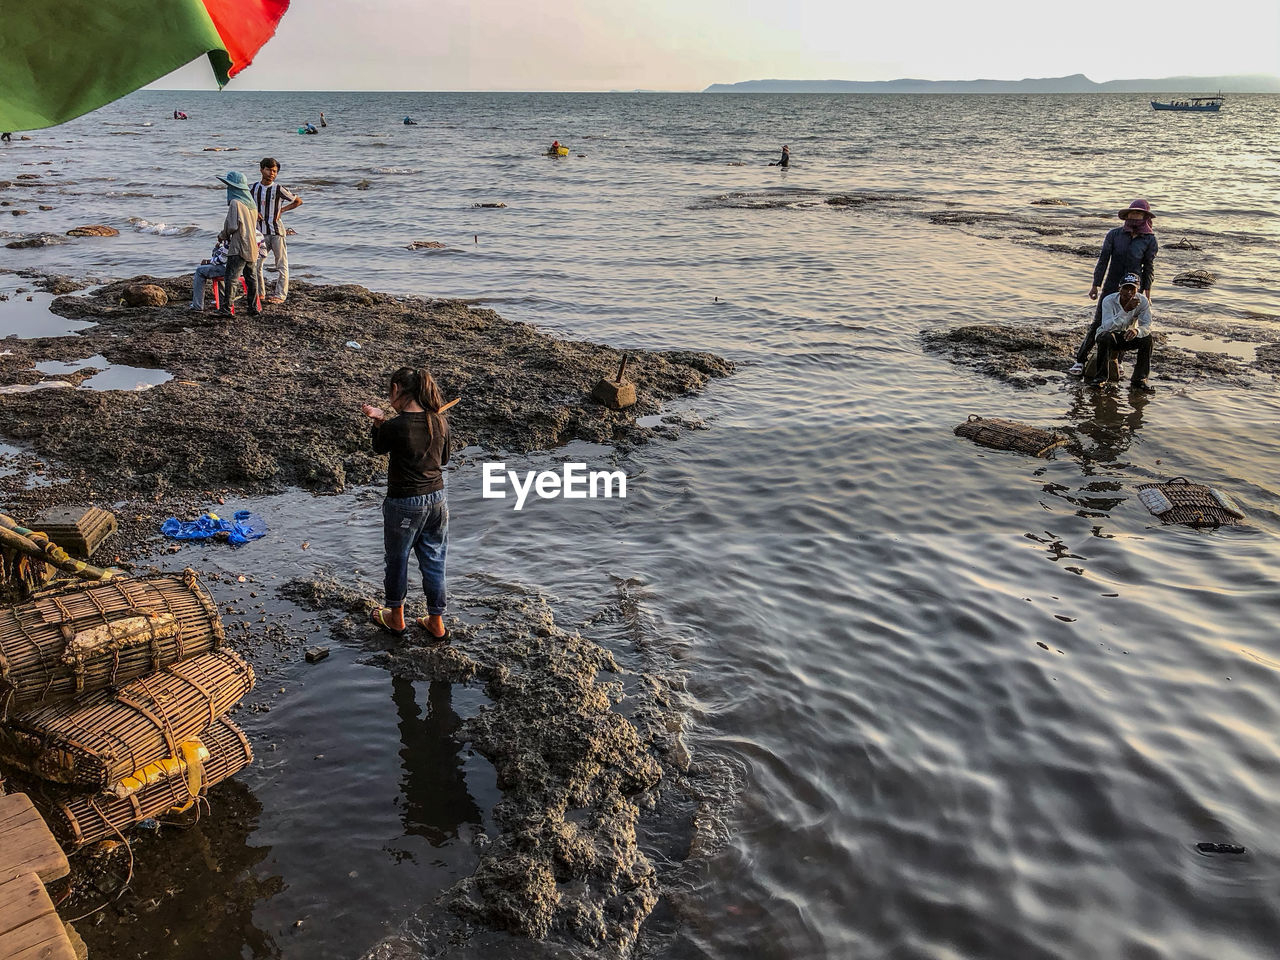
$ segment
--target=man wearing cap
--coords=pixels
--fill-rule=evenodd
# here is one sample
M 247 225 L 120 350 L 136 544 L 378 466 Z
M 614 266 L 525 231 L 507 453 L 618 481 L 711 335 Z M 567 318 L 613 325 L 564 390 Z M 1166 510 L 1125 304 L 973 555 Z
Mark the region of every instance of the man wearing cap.
M 216 178 L 227 186 L 228 213 L 218 239 L 228 241 L 228 255 L 226 272 L 223 278 L 221 314 L 227 316 L 232 315 L 232 292 L 242 273 L 246 280 L 248 308 L 252 316 L 260 315 L 262 311 L 257 302 L 258 290 L 256 267 L 259 252 L 256 236 L 257 210 L 246 178 L 239 171 L 231 171 L 226 176 Z
M 1141 292 L 1149 302 L 1154 270 L 1154 261 L 1158 251 L 1158 243 L 1152 225 L 1154 216 L 1146 199 L 1136 199 L 1118 214 L 1124 225 L 1112 229 L 1107 234 L 1093 276 L 1093 284 L 1089 293 L 1090 299 L 1099 299 L 1099 284 L 1102 296 L 1085 338 L 1077 351 L 1074 364 L 1067 373 L 1079 376 L 1097 335 L 1102 316 L 1102 300 L 1118 291 L 1125 275 L 1136 274 L 1140 279 Z
M 1104 297 L 1100 303 L 1101 318 L 1096 339 L 1098 377 L 1090 382 L 1094 385 L 1100 385 L 1106 381 L 1112 354 L 1132 350 L 1138 351 L 1130 384 L 1132 389 L 1148 393 L 1153 389 L 1147 384 L 1152 350 L 1149 300 L 1138 291 L 1142 278 L 1134 272 L 1123 277 L 1119 291 Z

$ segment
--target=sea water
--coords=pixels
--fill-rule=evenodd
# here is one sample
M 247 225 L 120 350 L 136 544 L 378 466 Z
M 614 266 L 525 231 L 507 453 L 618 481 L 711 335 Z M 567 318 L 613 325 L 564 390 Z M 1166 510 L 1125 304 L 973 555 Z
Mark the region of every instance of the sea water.
M 1086 326 L 1093 255 L 1132 198 L 1150 199 L 1162 245 L 1153 300 L 1157 330 L 1235 323 L 1260 340 L 1280 339 L 1278 97 L 1231 97 L 1219 115 L 1156 114 L 1141 96 L 907 96 L 188 93 L 148 91 L 0 150 L 1 197 L 32 212 L 0 223 L 13 237 L 102 221 L 122 235 L 0 254 L 0 267 L 107 277 L 185 273 L 207 255 L 225 211 L 217 176 L 272 155 L 305 205 L 287 215 L 292 276 L 420 296 L 465 298 L 563 335 L 625 347 L 704 349 L 734 359 L 738 373 L 677 408 L 706 425 L 619 458 L 630 479 L 626 500 L 537 500 L 520 512 L 481 496 L 480 456 L 450 476 L 455 590 L 471 575 L 536 586 L 573 622 L 626 593 L 630 621 L 596 629 L 621 652 L 641 633 L 650 658 L 685 679 L 688 744 L 696 764 L 723 774 L 687 850 L 658 862 L 668 889 L 640 952 L 668 958 L 1259 958 L 1280 943 L 1279 797 L 1277 392 L 1270 377 L 1163 382 L 1157 350 L 1151 398 L 1086 390 L 1062 377 L 1019 390 L 924 351 L 923 333 L 971 323 Z M 474 866 L 473 835 L 492 827 L 493 771 L 461 746 L 431 753 L 482 700 L 475 691 L 406 688 L 341 648 L 245 726 L 271 748 L 240 778 L 261 805 L 244 842 L 253 895 L 208 948 L 210 956 L 355 957 Z M 319 500 L 295 493 L 253 502 L 274 534 L 221 563 L 268 579 L 282 556 L 376 584 L 380 561 L 376 490 Z M 1178 475 L 1223 488 L 1249 513 L 1248 526 L 1211 532 L 1161 527 L 1136 500 L 1135 484 Z M 975 412 L 1079 431 L 1090 455 L 1041 461 L 985 450 L 953 437 L 953 426 Z M 563 458 L 612 468 L 611 451 L 591 447 L 508 461 L 514 469 L 554 469 Z M 1181 269 L 1210 269 L 1219 281 L 1205 290 L 1170 285 Z M 1203 855 L 1198 841 L 1242 843 L 1243 856 Z M 316 137 L 293 133 L 323 110 L 330 124 Z M 405 344 L 405 356 L 431 360 L 432 343 Z M 570 146 L 569 158 L 543 156 L 552 138 Z M 768 167 L 788 143 L 792 167 Z

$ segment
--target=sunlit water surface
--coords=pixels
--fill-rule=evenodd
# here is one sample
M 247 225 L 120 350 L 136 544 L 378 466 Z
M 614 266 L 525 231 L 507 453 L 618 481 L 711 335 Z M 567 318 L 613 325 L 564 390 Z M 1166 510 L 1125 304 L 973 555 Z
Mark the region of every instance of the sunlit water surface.
M 710 855 L 661 866 L 672 889 L 641 952 L 668 958 L 1139 958 L 1256 960 L 1280 944 L 1277 589 L 1277 395 L 1272 384 L 1162 383 L 1150 399 L 1088 392 L 1068 380 L 1019 391 L 922 352 L 921 332 L 981 321 L 1085 324 L 1091 260 L 1037 245 L 1013 228 L 1026 217 L 1068 223 L 1093 246 L 1134 196 L 1150 198 L 1164 244 L 1156 288 L 1156 324 L 1247 319 L 1268 332 L 1280 309 L 1277 97 L 1232 97 L 1219 116 L 1156 115 L 1141 97 L 188 94 L 146 92 L 0 151 L 1 196 L 33 212 L 4 225 L 14 237 L 102 221 L 123 235 L 0 254 L 0 266 L 109 277 L 186 272 L 207 253 L 224 211 L 217 175 L 273 154 L 306 204 L 289 217 L 294 276 L 413 295 L 466 297 L 559 333 L 628 347 L 708 349 L 736 360 L 738 372 L 680 407 L 708 425 L 624 457 L 631 481 L 626 501 L 540 501 L 515 514 L 508 502 L 480 499 L 479 454 L 451 475 L 454 589 L 471 573 L 544 589 L 570 624 L 616 599 L 617 582 L 631 580 L 642 628 L 668 669 L 686 676 L 694 759 L 735 772 Z M 269 849 L 254 871 L 282 879 L 218 948 L 227 956 L 356 956 L 475 865 L 470 842 L 497 798 L 491 767 L 449 738 L 457 719 L 482 705 L 479 690 L 407 688 L 341 647 L 325 665 L 278 668 L 288 685 L 272 711 L 243 718 L 259 744 L 259 763 L 242 777 L 264 806 L 248 844 Z M 321 566 L 374 583 L 380 574 L 376 492 L 321 499 L 289 494 L 256 503 L 273 535 L 218 562 L 266 581 Z M 1161 527 L 1136 500 L 1135 484 L 1177 474 L 1222 487 L 1249 512 L 1249 526 L 1214 533 Z M 951 432 L 971 412 L 1083 429 L 1092 458 L 1042 461 L 975 448 Z M 1172 273 L 1195 266 L 1218 273 L 1218 285 L 1200 291 L 1169 286 Z M 511 465 L 544 466 L 569 456 L 608 465 L 612 451 L 585 447 Z M 825 204 L 830 196 L 867 191 L 907 198 L 847 208 Z M 931 223 L 944 210 L 995 214 L 976 229 Z M 1197 841 L 1242 843 L 1243 856 L 1204 856 Z M 331 125 L 314 138 L 292 132 L 323 109 Z M 796 162 L 787 172 L 765 166 L 785 140 Z M 636 663 L 627 631 L 599 637 Z M 554 136 L 573 149 L 560 161 L 538 155 Z M 443 241 L 446 250 L 406 250 L 412 240 Z

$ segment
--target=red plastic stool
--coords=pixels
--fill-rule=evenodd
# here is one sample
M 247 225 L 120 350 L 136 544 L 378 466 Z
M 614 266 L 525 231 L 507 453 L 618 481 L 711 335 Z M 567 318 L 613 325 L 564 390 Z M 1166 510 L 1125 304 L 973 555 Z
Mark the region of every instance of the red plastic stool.
M 222 278 L 213 278 L 213 297 L 215 310 L 220 310 L 220 291 L 222 284 Z M 245 279 L 242 275 L 239 280 L 242 291 L 247 295 L 247 284 Z M 255 308 L 261 312 L 261 296 L 259 292 L 255 298 Z M 234 303 L 228 306 L 230 311 L 234 316 Z

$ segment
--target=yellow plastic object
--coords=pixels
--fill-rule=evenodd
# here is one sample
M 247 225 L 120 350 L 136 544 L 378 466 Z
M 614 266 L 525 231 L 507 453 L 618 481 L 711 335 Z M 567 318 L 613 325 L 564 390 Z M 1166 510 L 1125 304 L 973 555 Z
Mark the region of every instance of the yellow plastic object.
M 166 758 L 154 762 L 124 778 L 111 789 L 118 799 L 126 799 L 150 784 L 169 777 L 185 775 L 189 792 L 193 798 L 199 793 L 203 780 L 203 763 L 210 755 L 208 749 L 198 739 L 181 743 L 178 748 L 179 756 Z
M 569 148 L 562 146 L 556 149 L 557 155 L 562 156 L 568 156 L 570 152 Z

